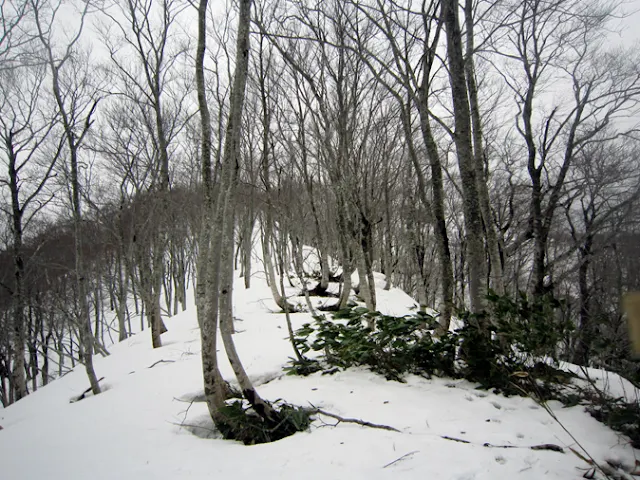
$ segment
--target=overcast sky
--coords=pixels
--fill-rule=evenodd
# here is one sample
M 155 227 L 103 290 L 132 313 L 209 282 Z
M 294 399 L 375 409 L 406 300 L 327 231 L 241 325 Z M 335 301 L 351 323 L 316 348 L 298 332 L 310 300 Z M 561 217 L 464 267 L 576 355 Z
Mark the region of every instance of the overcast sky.
M 626 44 L 640 41 L 640 0 L 625 0 L 625 6 L 623 7 L 626 12 L 629 12 L 629 16 L 622 21 L 623 29 L 624 27 L 623 38 Z

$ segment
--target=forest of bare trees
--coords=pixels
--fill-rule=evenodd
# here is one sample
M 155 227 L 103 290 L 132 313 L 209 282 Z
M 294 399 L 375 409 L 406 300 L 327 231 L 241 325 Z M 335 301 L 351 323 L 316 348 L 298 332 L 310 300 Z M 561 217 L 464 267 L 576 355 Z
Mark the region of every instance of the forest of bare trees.
M 228 387 L 218 370 L 218 349 L 228 357 L 245 398 L 270 425 L 279 423 L 278 413 L 256 393 L 236 351 L 232 338 L 234 276 L 250 289 L 252 272 L 264 271 L 276 304 L 285 312 L 300 307 L 287 302 L 282 271 L 303 276 L 303 246 L 313 247 L 321 266 L 312 290 L 322 296 L 331 282 L 341 282 L 335 309 L 344 308 L 355 292 L 370 311 L 376 309 L 375 271 L 385 274 L 387 289 L 396 285 L 414 297 L 422 309 L 436 308 L 441 333 L 460 312 L 483 313 L 489 294 L 561 299 L 561 314 L 575 329 L 557 347 L 563 359 L 582 365 L 599 365 L 640 379 L 640 370 L 630 355 L 621 297 L 640 288 L 640 183 L 639 154 L 640 48 L 622 43 L 615 30 L 624 11 L 616 0 L 235 0 L 224 4 L 175 0 L 0 0 L 0 242 L 0 400 L 5 407 L 80 364 L 86 369 L 93 394 L 100 394 L 99 373 L 93 370 L 93 355 L 108 355 L 109 346 L 145 329 L 154 348 L 162 347 L 163 319 L 187 308 L 189 290 L 194 292 L 201 332 L 205 391 L 211 416 L 218 425 L 229 420 L 220 415 Z M 251 252 L 258 248 L 264 261 L 256 264 Z

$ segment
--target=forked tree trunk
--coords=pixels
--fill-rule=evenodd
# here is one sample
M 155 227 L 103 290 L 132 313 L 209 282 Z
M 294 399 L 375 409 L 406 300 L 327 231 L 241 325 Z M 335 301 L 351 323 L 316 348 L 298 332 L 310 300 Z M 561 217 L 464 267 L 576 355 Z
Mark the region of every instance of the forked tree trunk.
M 236 55 L 236 66 L 233 79 L 230 108 L 226 134 L 223 168 L 223 174 L 220 201 L 217 206 L 219 214 L 216 219 L 221 238 L 220 248 L 217 252 L 220 257 L 219 284 L 220 329 L 226 352 L 244 396 L 258 414 L 272 427 L 277 426 L 278 416 L 269 404 L 263 401 L 253 386 L 243 367 L 232 340 L 233 324 L 232 293 L 233 289 L 233 249 L 235 237 L 235 205 L 233 201 L 239 164 L 242 114 L 246 86 L 248 75 L 250 18 L 251 0 L 240 0 Z
M 240 0 L 236 53 L 236 64 L 231 92 L 230 107 L 227 123 L 220 189 L 212 226 L 208 248 L 208 263 L 207 288 L 211 288 L 207 297 L 206 316 L 201 319 L 203 373 L 208 407 L 212 418 L 218 427 L 230 425 L 231 420 L 222 413 L 221 408 L 224 404 L 224 385 L 218 369 L 216 347 L 217 323 L 219 317 L 221 332 L 226 351 L 244 395 L 258 414 L 273 426 L 277 415 L 258 395 L 245 372 L 235 349 L 231 335 L 233 330 L 232 290 L 233 286 L 233 254 L 235 219 L 233 197 L 239 163 L 242 113 L 248 73 L 250 17 L 251 0 Z M 201 124 L 203 128 L 203 146 L 207 148 L 210 155 L 210 120 L 206 103 L 203 62 L 205 53 L 207 0 L 200 0 L 198 18 L 199 33 L 196 66 L 199 105 L 201 109 Z M 210 172 L 204 171 L 210 164 L 210 157 L 203 155 L 203 173 L 212 187 Z
M 200 112 L 201 140 L 201 166 L 205 200 L 202 229 L 198 236 L 197 282 L 196 293 L 197 316 L 201 335 L 201 353 L 203 372 L 204 391 L 210 416 L 218 428 L 226 423 L 221 411 L 224 404 L 224 382 L 219 370 L 217 354 L 218 319 L 217 273 L 216 256 L 210 254 L 213 240 L 213 184 L 211 162 L 211 119 L 206 97 L 204 70 L 204 59 L 206 47 L 206 24 L 208 0 L 200 0 L 198 7 L 198 41 L 196 53 L 196 75 L 197 95 Z
M 52 70 L 53 91 L 63 122 L 65 138 L 69 148 L 71 195 L 72 193 L 72 207 L 75 248 L 75 276 L 78 295 L 78 307 L 79 314 L 77 318 L 79 337 L 80 360 L 83 364 L 88 377 L 92 393 L 97 396 L 101 391 L 93 364 L 93 335 L 91 329 L 91 320 L 89 314 L 87 276 L 85 272 L 82 236 L 82 224 L 81 189 L 78 176 L 78 151 L 80 146 L 76 140 L 76 134 L 70 122 L 60 88 L 58 73 L 58 68 L 55 64 L 49 45 L 44 46 L 49 49 L 49 63 Z M 89 112 L 85 125 L 87 129 L 91 123 L 90 118 L 97 105 L 97 101 Z
M 76 259 L 75 268 L 79 307 L 78 327 L 79 335 L 80 359 L 84 366 L 90 383 L 91 390 L 94 395 L 101 393 L 101 389 L 93 365 L 93 335 L 91 329 L 91 322 L 89 314 L 88 293 L 87 289 L 82 250 L 81 227 L 80 188 L 78 178 L 78 167 L 75 147 L 71 151 L 72 188 L 74 219 L 75 247 L 75 255 Z M 70 139 L 69 144 L 74 143 L 71 139 L 73 134 L 69 134 Z

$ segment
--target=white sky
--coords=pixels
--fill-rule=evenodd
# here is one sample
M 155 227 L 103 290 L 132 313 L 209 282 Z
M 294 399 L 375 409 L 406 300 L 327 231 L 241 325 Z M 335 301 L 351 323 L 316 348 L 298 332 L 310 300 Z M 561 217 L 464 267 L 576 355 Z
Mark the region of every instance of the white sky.
M 640 42 L 640 0 L 625 0 L 624 10 L 630 15 L 621 21 L 621 24 L 623 28 L 622 37 L 625 43 L 630 44 L 634 42 Z

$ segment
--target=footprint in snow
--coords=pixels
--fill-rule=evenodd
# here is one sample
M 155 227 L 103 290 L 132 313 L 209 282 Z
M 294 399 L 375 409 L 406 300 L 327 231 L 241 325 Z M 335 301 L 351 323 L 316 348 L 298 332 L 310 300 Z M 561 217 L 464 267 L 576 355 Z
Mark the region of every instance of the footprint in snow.
M 490 401 L 491 405 L 495 407 L 495 408 L 499 410 L 503 408 L 502 407 L 499 403 L 495 401 Z
M 507 463 L 507 462 L 506 458 L 501 455 L 496 455 L 495 457 L 495 461 L 499 464 L 503 465 Z

